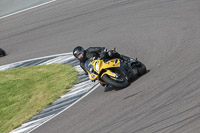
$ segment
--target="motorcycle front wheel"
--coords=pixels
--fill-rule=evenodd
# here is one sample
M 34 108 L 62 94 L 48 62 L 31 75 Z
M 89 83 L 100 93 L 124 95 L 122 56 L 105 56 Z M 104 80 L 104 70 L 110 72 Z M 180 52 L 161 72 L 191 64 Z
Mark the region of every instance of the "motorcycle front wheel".
M 114 87 L 121 88 L 125 88 L 125 87 L 129 86 L 129 84 L 128 80 L 123 77 L 124 76 L 120 76 L 120 79 L 116 79 L 112 78 L 106 74 L 105 75 L 104 74 L 102 78 L 103 80 L 103 81 L 110 85 Z

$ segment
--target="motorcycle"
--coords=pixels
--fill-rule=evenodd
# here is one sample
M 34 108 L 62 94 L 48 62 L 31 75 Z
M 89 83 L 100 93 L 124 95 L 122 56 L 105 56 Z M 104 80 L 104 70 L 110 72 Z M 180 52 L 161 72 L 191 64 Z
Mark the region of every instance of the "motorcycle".
M 118 88 L 124 88 L 130 85 L 131 81 L 138 78 L 139 77 L 146 73 L 146 66 L 141 62 L 136 59 L 131 58 L 129 63 L 124 62 L 123 60 L 118 58 L 108 59 L 95 59 L 94 57 L 89 59 L 85 62 L 85 67 L 87 72 L 88 72 L 89 79 L 94 82 L 95 81 L 97 80 L 101 85 L 106 86 L 110 86 Z

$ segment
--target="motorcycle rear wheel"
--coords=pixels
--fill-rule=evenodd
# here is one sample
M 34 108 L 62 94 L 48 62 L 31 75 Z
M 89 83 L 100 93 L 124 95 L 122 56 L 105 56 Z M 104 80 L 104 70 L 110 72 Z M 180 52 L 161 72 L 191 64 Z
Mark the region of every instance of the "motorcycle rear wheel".
M 123 81 L 120 81 L 120 82 L 113 79 L 106 74 L 105 75 L 104 74 L 102 78 L 103 80 L 103 81 L 110 85 L 114 87 L 120 88 L 124 88 L 128 86 L 129 86 L 129 84 L 128 80 L 125 79 L 125 78 L 121 76 L 121 78 L 123 78 Z
M 142 76 L 143 75 L 147 72 L 146 67 L 142 62 L 138 61 L 140 64 L 137 68 L 138 72 L 138 76 Z

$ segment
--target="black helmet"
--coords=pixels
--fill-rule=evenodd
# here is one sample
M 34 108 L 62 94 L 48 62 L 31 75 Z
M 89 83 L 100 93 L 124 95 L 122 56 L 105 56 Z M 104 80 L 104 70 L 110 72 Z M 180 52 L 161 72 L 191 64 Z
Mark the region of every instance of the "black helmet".
M 74 47 L 73 54 L 74 56 L 81 61 L 83 60 L 85 55 L 85 51 L 83 47 L 79 46 L 78 45 L 75 49 Z

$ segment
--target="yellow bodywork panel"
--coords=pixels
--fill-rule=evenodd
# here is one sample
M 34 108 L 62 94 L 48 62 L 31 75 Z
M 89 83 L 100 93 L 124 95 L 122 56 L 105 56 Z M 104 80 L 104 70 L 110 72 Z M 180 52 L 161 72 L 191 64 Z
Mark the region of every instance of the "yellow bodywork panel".
M 105 69 L 115 67 L 120 67 L 120 60 L 116 59 L 113 59 L 106 62 L 106 63 L 102 60 L 100 60 L 99 67 L 99 71 L 100 73 L 102 69 Z
M 98 77 L 98 75 L 88 73 L 90 80 L 96 80 Z
M 103 83 L 98 79 L 101 78 L 102 78 L 102 76 L 106 74 L 112 76 L 112 77 L 116 77 L 116 74 L 112 72 L 109 70 L 108 70 L 101 75 L 101 77 L 98 76 L 100 75 L 96 75 L 101 73 L 100 72 L 104 69 L 116 67 L 120 67 L 120 60 L 118 59 L 113 59 L 111 60 L 110 60 L 106 62 L 103 61 L 105 60 L 94 60 L 91 62 L 91 66 L 92 64 L 95 72 L 93 73 L 89 73 L 88 71 L 88 73 L 90 80 L 96 80 L 96 78 L 99 82 Z M 96 71 L 97 74 L 95 74 Z
M 102 79 L 103 75 L 105 75 L 106 74 L 113 77 L 116 77 L 117 75 L 109 70 L 108 70 L 102 74 L 101 77 Z

